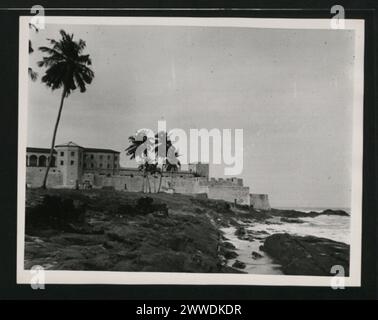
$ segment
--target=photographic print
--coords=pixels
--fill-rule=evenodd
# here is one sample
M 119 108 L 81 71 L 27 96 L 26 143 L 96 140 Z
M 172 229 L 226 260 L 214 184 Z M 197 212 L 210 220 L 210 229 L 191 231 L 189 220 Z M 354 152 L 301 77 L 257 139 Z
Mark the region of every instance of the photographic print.
M 343 27 L 335 27 L 331 19 L 176 18 L 116 17 L 45 17 L 42 22 L 28 17 L 20 17 L 18 219 L 18 283 L 29 283 L 35 269 L 43 270 L 46 283 L 167 284 L 305 285 L 331 286 L 334 278 L 342 279 L 346 286 L 360 286 L 361 244 L 364 20 L 345 20 Z

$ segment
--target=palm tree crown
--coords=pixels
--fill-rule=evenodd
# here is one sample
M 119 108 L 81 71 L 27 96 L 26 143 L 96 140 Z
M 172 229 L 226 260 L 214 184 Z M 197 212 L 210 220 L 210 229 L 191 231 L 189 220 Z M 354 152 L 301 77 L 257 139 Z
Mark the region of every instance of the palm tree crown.
M 43 60 L 38 62 L 38 66 L 47 68 L 45 75 L 41 78 L 43 82 L 54 90 L 63 87 L 65 91 L 65 96 L 67 96 L 79 86 L 81 92 L 86 91 L 86 84 L 90 84 L 94 77 L 94 73 L 88 66 L 92 65 L 88 54 L 84 55 L 82 53 L 86 46 L 86 42 L 82 40 L 76 41 L 73 40 L 73 34 L 67 34 L 64 30 L 60 30 L 61 38 L 59 41 L 52 39 L 48 39 L 52 47 L 39 47 L 40 50 L 48 54 L 48 56 L 43 57 Z

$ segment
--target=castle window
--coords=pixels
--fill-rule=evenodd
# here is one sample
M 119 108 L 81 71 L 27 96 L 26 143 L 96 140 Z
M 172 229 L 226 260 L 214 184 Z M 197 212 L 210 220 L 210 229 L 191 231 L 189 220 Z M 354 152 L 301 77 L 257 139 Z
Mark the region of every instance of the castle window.
M 92 160 L 94 157 L 92 153 L 91 158 Z
M 74 161 L 72 159 L 70 163 L 72 165 L 74 165 Z
M 86 168 L 86 164 L 84 163 L 83 167 Z
M 110 155 L 109 155 L 107 157 L 110 161 Z
M 42 155 L 39 157 L 38 166 L 43 167 L 47 166 L 46 165 L 46 157 L 43 155 Z
M 109 169 L 110 168 L 110 164 L 107 164 L 107 168 Z
M 73 151 L 71 151 L 71 156 L 75 156 L 75 152 Z
M 100 155 L 99 158 L 100 159 L 102 160 L 103 159 L 103 155 Z
M 101 164 L 100 162 L 99 167 L 102 168 L 102 163 Z
M 29 159 L 29 166 L 33 167 L 37 166 L 38 159 L 36 155 L 31 155 Z
M 64 156 L 64 152 L 62 150 L 60 153 L 60 156 Z
M 64 165 L 64 161 L 62 159 L 60 162 L 61 165 Z
M 114 159 L 116 162 L 117 158 L 117 155 L 114 155 Z
M 91 164 L 91 168 L 94 168 L 94 164 L 92 162 Z

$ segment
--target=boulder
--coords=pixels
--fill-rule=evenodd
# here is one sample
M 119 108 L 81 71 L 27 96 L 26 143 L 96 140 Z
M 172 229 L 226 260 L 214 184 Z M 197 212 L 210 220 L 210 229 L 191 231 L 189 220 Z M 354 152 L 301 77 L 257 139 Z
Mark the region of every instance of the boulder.
M 341 265 L 345 270 L 345 276 L 349 276 L 349 255 L 350 247 L 346 244 L 328 239 L 311 236 L 297 236 L 284 233 L 274 234 L 266 238 L 264 245 L 264 251 L 272 257 L 277 263 L 281 264 L 281 268 L 284 273 L 290 275 L 332 276 L 331 269 L 334 265 Z
M 225 249 L 222 253 L 224 257 L 228 260 L 236 258 L 239 255 L 234 251 L 226 250 Z
M 240 226 L 236 229 L 236 230 L 234 234 L 239 238 L 241 238 L 245 236 L 246 236 L 246 231 L 244 227 Z
M 240 269 L 244 269 L 246 266 L 246 264 L 245 263 L 238 260 L 237 260 L 233 263 L 232 267 Z
M 261 254 L 255 251 L 252 251 L 252 258 L 254 259 L 258 259 L 263 257 Z
M 227 249 L 233 250 L 236 249 L 234 245 L 230 242 L 225 241 L 225 242 L 222 243 L 223 247 Z

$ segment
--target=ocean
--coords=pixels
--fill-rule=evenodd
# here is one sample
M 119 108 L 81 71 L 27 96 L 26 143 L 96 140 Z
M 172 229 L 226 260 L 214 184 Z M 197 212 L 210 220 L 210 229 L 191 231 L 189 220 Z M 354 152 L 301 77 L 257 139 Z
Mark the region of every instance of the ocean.
M 281 225 L 272 225 L 271 228 L 275 231 L 272 233 L 279 232 L 285 232 L 300 235 L 311 235 L 325 238 L 350 244 L 350 217 L 333 215 L 320 215 L 314 218 L 299 218 L 305 223 L 299 224 L 286 223 Z M 296 207 L 294 208 L 284 208 L 305 212 L 309 212 L 313 211 L 317 212 L 321 212 L 327 209 L 338 210 L 342 210 L 346 212 L 350 215 L 351 211 L 350 208 L 320 208 Z
M 293 223 L 271 224 L 267 225 L 262 223 L 260 224 L 256 224 L 248 228 L 249 229 L 257 231 L 265 231 L 270 234 L 287 232 L 286 233 L 305 236 L 309 235 L 326 238 L 348 244 L 350 244 L 350 217 L 331 215 L 321 215 L 313 218 L 299 218 L 305 223 Z M 274 222 L 274 218 L 269 221 Z M 279 222 L 279 217 L 276 221 Z

